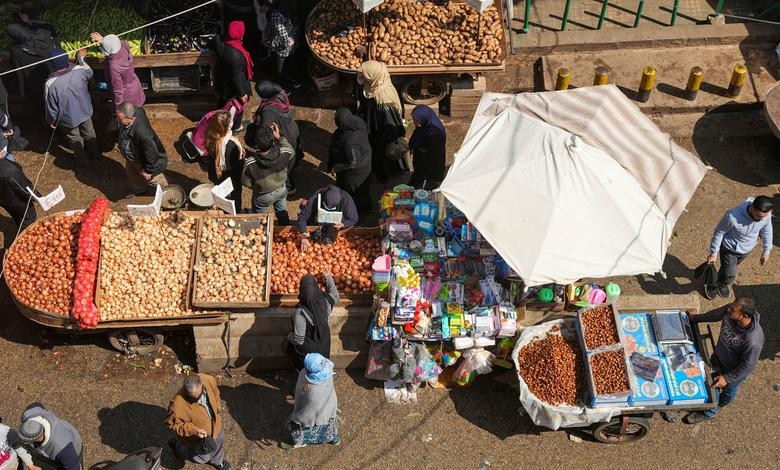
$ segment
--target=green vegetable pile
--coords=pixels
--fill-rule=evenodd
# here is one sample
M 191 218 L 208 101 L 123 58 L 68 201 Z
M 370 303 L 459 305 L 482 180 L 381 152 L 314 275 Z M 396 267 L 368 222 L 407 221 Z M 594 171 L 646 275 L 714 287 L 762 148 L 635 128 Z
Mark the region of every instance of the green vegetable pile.
M 44 12 L 43 19 L 53 25 L 59 35 L 62 47 L 68 51 L 80 49 L 92 43 L 89 34 L 95 30 L 104 35 L 121 33 L 144 24 L 144 19 L 133 8 L 122 8 L 117 0 L 101 0 L 89 25 L 87 24 L 94 5 L 90 2 L 86 2 L 79 0 L 61 0 L 55 7 Z M 142 46 L 143 30 L 139 30 L 121 37 L 128 42 L 132 55 L 142 54 Z M 98 46 L 88 49 L 88 55 L 95 56 L 103 56 Z

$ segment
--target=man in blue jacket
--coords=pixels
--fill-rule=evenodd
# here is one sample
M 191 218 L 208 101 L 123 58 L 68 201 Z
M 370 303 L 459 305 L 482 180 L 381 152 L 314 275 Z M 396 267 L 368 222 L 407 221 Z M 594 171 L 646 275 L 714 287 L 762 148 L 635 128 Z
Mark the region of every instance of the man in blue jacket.
M 720 334 L 715 348 L 713 362 L 717 374 L 712 385 L 719 393 L 715 396 L 718 406 L 711 410 L 692 412 L 685 417 L 685 422 L 691 424 L 713 419 L 721 409 L 733 401 L 740 386 L 754 370 L 760 355 L 764 342 L 764 336 L 754 299 L 742 296 L 732 303 L 704 314 L 690 316 L 691 323 L 710 322 L 721 321 Z
M 22 424 L 18 433 L 18 441 L 27 445 L 28 449 L 35 459 L 42 460 L 51 467 L 61 470 L 82 470 L 83 449 L 81 438 L 77 430 L 69 423 L 57 417 L 40 403 L 31 403 L 21 416 Z
M 716 227 L 711 240 L 710 251 L 707 262 L 714 264 L 719 254 L 721 263 L 719 271 L 717 285 L 706 285 L 704 289 L 705 297 L 711 300 L 718 294 L 727 299 L 730 295 L 730 286 L 737 278 L 737 267 L 757 245 L 757 238 L 761 237 L 763 245 L 763 251 L 760 260 L 762 266 L 768 262 L 773 243 L 772 212 L 773 205 L 770 198 L 766 196 L 759 196 L 754 199 L 749 198 L 738 206 L 728 210 Z

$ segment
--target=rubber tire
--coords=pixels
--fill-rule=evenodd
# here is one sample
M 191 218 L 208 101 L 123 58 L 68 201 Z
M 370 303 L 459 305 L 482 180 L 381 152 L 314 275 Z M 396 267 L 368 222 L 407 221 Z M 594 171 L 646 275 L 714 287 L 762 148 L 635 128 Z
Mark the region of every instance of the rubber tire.
M 593 436 L 597 441 L 608 444 L 619 444 L 639 441 L 644 438 L 649 434 L 651 427 L 651 419 L 640 416 L 630 416 L 629 421 L 626 425 L 628 433 L 622 436 L 618 435 L 621 424 L 622 417 L 618 416 L 613 418 L 608 422 L 596 424 L 593 429 Z
M 401 89 L 401 98 L 404 103 L 414 105 L 431 105 L 437 103 L 446 97 L 448 92 L 448 85 L 446 82 L 436 79 L 426 78 L 426 81 L 435 83 L 442 90 L 439 94 L 432 98 L 426 99 L 418 99 L 410 95 L 409 90 L 412 85 L 421 81 L 421 77 L 414 77 L 416 78 L 411 78 L 404 83 Z
M 109 333 L 108 339 L 112 347 L 125 354 L 149 355 L 157 351 L 164 343 L 164 335 L 156 330 L 146 329 L 134 329 L 120 330 Z M 140 344 L 130 344 L 131 340 L 127 337 L 133 331 L 139 338 Z

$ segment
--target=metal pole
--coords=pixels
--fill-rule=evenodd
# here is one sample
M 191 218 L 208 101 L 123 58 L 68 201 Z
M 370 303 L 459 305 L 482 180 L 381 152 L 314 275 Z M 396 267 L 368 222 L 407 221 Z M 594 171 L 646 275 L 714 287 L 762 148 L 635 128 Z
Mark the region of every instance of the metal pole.
M 521 31 L 524 33 L 529 33 L 531 29 L 530 20 L 530 14 L 531 0 L 526 0 L 525 3 L 524 20 L 523 27 Z
M 512 0 L 506 0 L 504 4 L 505 14 L 505 19 L 507 31 L 509 38 L 510 51 L 511 55 L 515 55 L 514 37 L 512 27 L 513 15 L 513 4 Z
M 606 16 L 607 10 L 609 4 L 609 0 L 603 0 L 602 8 L 601 11 L 597 27 L 600 30 L 602 27 Z
M 644 6 L 644 0 L 640 0 L 638 6 L 635 19 L 634 25 L 633 27 L 635 28 L 639 26 Z
M 688 81 L 686 87 L 684 96 L 686 100 L 693 101 L 696 99 L 703 77 L 703 69 L 699 66 L 694 66 L 690 72 Z
M 721 14 L 725 3 L 725 0 L 719 0 L 716 7 L 715 12 L 717 15 Z
M 740 93 L 745 81 L 747 70 L 746 66 L 742 64 L 739 64 L 734 67 L 731 79 L 729 85 L 727 93 L 728 97 L 732 98 L 736 98 Z
M 643 103 L 646 103 L 650 97 L 655 84 L 656 73 L 656 69 L 651 66 L 645 66 L 644 68 L 637 95 L 637 100 Z
M 670 25 L 673 26 L 677 23 L 676 22 L 679 6 L 679 0 L 675 0 L 673 8 L 671 20 Z
M 559 69 L 557 77 L 555 89 L 556 91 L 563 90 L 568 90 L 569 86 L 571 74 L 568 68 L 563 67 Z
M 594 86 L 608 85 L 609 81 L 609 68 L 606 66 L 598 66 L 595 71 L 594 82 Z
M 568 19 L 570 13 L 571 1 L 572 0 L 567 0 L 563 16 L 561 28 L 561 31 L 566 31 L 567 27 Z

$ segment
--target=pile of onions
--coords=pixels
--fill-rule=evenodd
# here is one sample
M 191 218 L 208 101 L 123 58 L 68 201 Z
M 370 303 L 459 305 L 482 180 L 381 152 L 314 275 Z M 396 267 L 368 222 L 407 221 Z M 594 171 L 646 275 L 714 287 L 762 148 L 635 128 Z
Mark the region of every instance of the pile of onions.
M 193 252 L 196 232 L 195 219 L 178 212 L 161 214 L 157 217 L 142 217 L 134 219 L 128 215 L 112 213 L 105 223 L 101 233 L 101 270 L 99 307 L 101 321 L 124 319 L 169 317 L 191 314 L 186 305 L 186 296 L 191 259 Z
M 58 215 L 38 222 L 31 226 L 16 239 L 7 256 L 5 268 L 5 276 L 8 287 L 20 303 L 44 312 L 69 316 L 73 291 L 73 283 L 75 275 L 77 244 L 80 226 L 81 214 L 71 215 Z
M 241 228 L 243 220 L 209 218 L 203 220 L 199 243 L 200 259 L 195 267 L 196 285 L 194 292 L 196 302 L 211 303 L 258 303 L 262 301 L 265 288 L 267 235 L 265 234 L 264 219 L 251 219 L 251 224 L 263 220 L 260 226 L 246 230 Z
M 97 326 L 98 320 L 98 310 L 94 302 L 96 275 L 98 267 L 100 231 L 106 214 L 109 210 L 109 201 L 105 198 L 97 198 L 83 215 L 81 225 L 78 242 L 76 273 L 73 291 L 73 305 L 72 312 L 73 316 L 79 323 L 81 328 L 93 328 Z
M 298 233 L 288 233 L 274 235 L 272 254 L 272 293 L 279 294 L 298 293 L 300 280 L 306 274 L 318 275 L 327 272 L 332 273 L 338 289 L 342 293 L 368 293 L 372 292 L 371 266 L 374 259 L 381 254 L 381 242 L 379 236 L 351 235 L 347 232 L 340 234 L 335 244 L 327 245 L 313 241 L 306 252 L 300 251 L 300 237 Z

